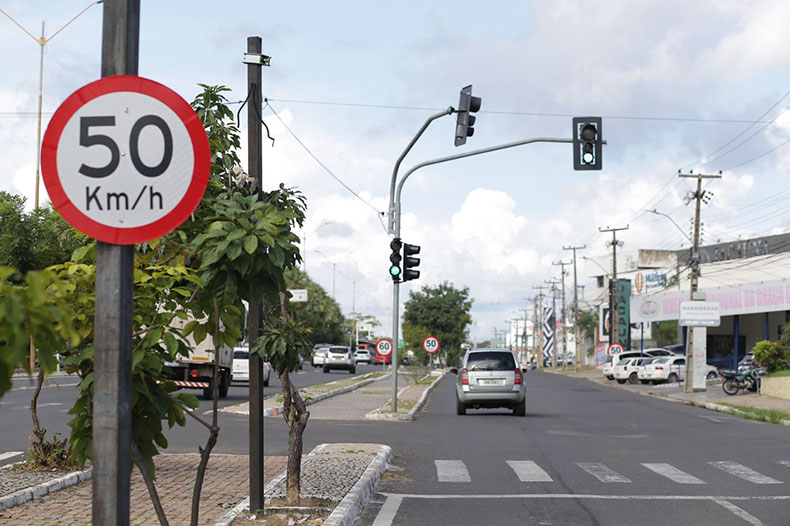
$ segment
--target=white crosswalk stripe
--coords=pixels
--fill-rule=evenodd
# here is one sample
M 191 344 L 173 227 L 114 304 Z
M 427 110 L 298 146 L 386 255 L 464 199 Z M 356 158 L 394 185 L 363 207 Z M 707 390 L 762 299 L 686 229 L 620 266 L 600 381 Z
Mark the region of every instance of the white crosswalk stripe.
M 463 461 L 459 460 L 434 460 L 436 468 L 439 482 L 471 482 L 471 478 L 467 469 Z
M 707 484 L 702 480 L 687 473 L 667 463 L 643 463 L 642 465 L 648 469 L 673 481 L 680 484 Z
M 18 456 L 20 456 L 24 453 L 20 451 L 12 451 L 10 452 L 6 452 L 0 453 L 0 461 L 1 461 Z
M 607 483 L 632 483 L 632 481 L 626 477 L 612 470 L 603 464 L 599 463 L 576 463 L 579 467 L 593 476 L 602 482 Z
M 516 461 L 510 460 L 506 462 L 516 474 L 520 481 L 525 482 L 552 482 L 551 476 L 533 461 Z
M 783 482 L 762 474 L 736 462 L 728 461 L 707 462 L 707 463 L 721 470 L 744 480 L 757 484 L 781 484 Z

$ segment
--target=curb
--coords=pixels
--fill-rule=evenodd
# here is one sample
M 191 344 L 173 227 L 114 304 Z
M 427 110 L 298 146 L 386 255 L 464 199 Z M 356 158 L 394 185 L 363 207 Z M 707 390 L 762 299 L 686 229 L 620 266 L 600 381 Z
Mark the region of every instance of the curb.
M 381 477 L 381 474 L 385 471 L 392 456 L 392 450 L 389 446 L 381 445 L 376 455 L 365 470 L 360 478 L 347 494 L 335 508 L 328 518 L 323 522 L 323 526 L 350 526 L 361 512 L 374 490 Z
M 708 402 L 701 402 L 693 400 L 681 400 L 684 404 L 724 413 L 743 417 L 748 416 L 753 416 L 752 414 L 735 408 L 719 404 Z M 780 420 L 778 425 L 786 426 L 790 426 L 790 420 Z M 771 422 L 763 420 L 766 424 Z
M 376 381 L 383 380 L 391 376 L 391 372 L 376 378 L 370 378 L 355 384 L 346 387 L 323 393 L 312 398 L 313 400 L 305 401 L 305 405 L 310 405 L 328 398 L 352 391 Z M 274 416 L 274 412 L 275 408 L 281 414 L 284 406 L 280 405 L 273 408 L 263 409 L 263 416 Z M 369 375 L 376 373 L 368 373 Z
M 426 388 L 418 401 L 407 414 L 401 414 L 381 413 L 381 407 L 365 414 L 365 420 L 394 421 L 411 421 L 415 420 L 417 411 L 418 413 L 426 403 L 428 394 L 432 391 L 435 386 L 445 375 L 449 374 L 449 369 L 434 380 L 428 388 Z M 407 386 L 399 391 L 397 396 L 400 398 L 400 394 L 413 386 Z
M 42 497 L 46 495 L 91 479 L 93 467 L 86 470 L 69 473 L 66 475 L 43 483 L 36 486 L 32 486 L 0 498 L 0 512 Z

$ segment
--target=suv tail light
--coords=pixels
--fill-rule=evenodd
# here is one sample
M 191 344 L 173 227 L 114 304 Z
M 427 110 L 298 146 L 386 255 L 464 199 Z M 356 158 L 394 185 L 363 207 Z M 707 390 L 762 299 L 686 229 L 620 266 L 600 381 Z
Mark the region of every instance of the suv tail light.
M 655 366 L 655 369 L 658 370 L 664 370 L 663 366 Z
M 522 382 L 522 374 L 520 369 L 516 369 L 515 371 L 514 384 L 519 386 Z
M 469 385 L 468 372 L 469 371 L 465 368 L 461 370 L 461 381 L 462 385 Z

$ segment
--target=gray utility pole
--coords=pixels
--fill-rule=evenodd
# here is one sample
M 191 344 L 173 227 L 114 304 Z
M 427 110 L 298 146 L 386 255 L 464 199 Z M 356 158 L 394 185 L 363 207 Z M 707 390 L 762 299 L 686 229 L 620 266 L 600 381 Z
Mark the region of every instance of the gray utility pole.
M 563 369 L 567 368 L 567 346 L 566 323 L 566 309 L 565 288 L 565 284 L 564 280 L 565 276 L 565 266 L 570 264 L 570 262 L 563 262 L 561 261 L 557 263 L 552 263 L 552 265 L 561 266 L 561 315 L 562 323 L 561 327 L 562 347 Z
M 541 285 L 531 287 L 538 290 L 537 303 L 535 303 L 537 328 L 537 332 L 538 336 L 535 342 L 537 344 L 536 351 L 536 357 L 538 361 L 538 368 L 543 369 L 543 344 L 544 346 L 543 337 L 543 327 L 544 323 L 543 316 L 543 296 L 544 298 L 543 290 L 546 286 Z
M 130 519 L 131 430 L 131 397 L 134 245 L 118 245 L 97 241 L 96 248 L 95 346 L 93 419 L 93 453 L 92 522 L 94 526 L 129 526 Z M 140 0 L 116 0 L 103 5 L 101 76 L 138 75 L 140 8 Z
M 528 356 L 527 343 L 527 337 L 528 309 L 521 309 L 521 312 L 523 312 L 524 318 L 523 317 L 524 323 L 522 334 L 522 349 L 523 355 L 522 360 L 527 360 Z
M 681 178 L 697 178 L 697 186 L 696 191 L 693 195 L 695 202 L 695 210 L 693 240 L 691 256 L 690 295 L 690 300 L 695 300 L 694 296 L 698 289 L 699 269 L 699 250 L 700 216 L 701 201 L 705 193 L 702 189 L 702 179 L 720 179 L 722 176 L 721 171 L 717 174 L 708 175 L 702 174 L 694 174 L 691 172 L 687 174 L 678 173 Z M 689 394 L 694 391 L 692 382 L 694 366 L 693 347 L 693 336 L 695 328 L 690 326 L 688 329 L 687 341 L 685 382 L 684 391 Z
M 579 361 L 583 352 L 583 347 L 580 343 L 579 308 L 577 276 L 576 254 L 576 250 L 581 250 L 586 248 L 586 244 L 581 246 L 573 246 L 563 247 L 563 250 L 573 250 L 573 267 L 574 289 L 574 318 L 575 352 L 574 369 L 578 373 Z
M 616 289 L 617 274 L 616 251 L 617 246 L 622 246 L 623 242 L 617 240 L 616 235 L 617 231 L 629 230 L 629 224 L 624 227 L 616 228 L 605 227 L 607 228 L 599 228 L 599 232 L 612 232 L 612 241 L 608 242 L 612 248 L 612 271 L 609 286 L 609 301 L 610 317 L 609 340 L 610 345 L 615 342 L 619 342 L 618 325 L 619 318 L 617 314 L 617 293 Z
M 555 370 L 558 364 L 557 363 L 558 348 L 556 330 L 556 325 L 557 315 L 556 311 L 557 289 L 557 285 L 562 282 L 559 280 L 545 280 L 545 283 L 551 285 L 552 299 L 552 313 L 554 316 L 554 323 L 551 328 L 554 339 L 554 343 L 552 351 L 552 366 Z
M 250 354 L 249 361 L 249 444 L 250 509 L 262 509 L 264 497 L 263 410 L 263 361 L 259 354 Z M 268 57 L 262 56 L 262 38 L 257 36 L 247 37 L 247 51 L 244 62 L 247 66 L 248 86 L 248 110 L 247 114 L 248 136 L 248 175 L 256 181 L 256 191 L 262 188 L 262 125 L 261 121 L 262 101 L 262 65 L 268 65 Z M 263 316 L 263 305 L 257 302 L 250 302 L 248 321 L 248 346 L 252 346 L 258 336 Z

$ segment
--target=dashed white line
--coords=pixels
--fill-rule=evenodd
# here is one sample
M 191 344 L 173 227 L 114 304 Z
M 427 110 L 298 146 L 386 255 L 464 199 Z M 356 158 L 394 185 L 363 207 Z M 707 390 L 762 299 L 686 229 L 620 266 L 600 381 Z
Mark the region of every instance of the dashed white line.
M 602 482 L 607 483 L 631 483 L 632 481 L 626 477 L 612 470 L 603 464 L 599 463 L 576 463 L 579 467 L 593 476 Z
M 782 484 L 782 481 L 769 477 L 736 462 L 728 461 L 717 461 L 714 462 L 707 463 L 721 470 L 744 480 L 757 484 Z
M 387 498 L 371 526 L 389 526 L 393 524 L 395 516 L 404 497 L 397 495 L 389 495 Z
M 510 460 L 506 462 L 516 474 L 520 481 L 525 482 L 552 482 L 552 478 L 546 471 L 541 468 L 533 461 L 512 461 Z
M 686 473 L 671 465 L 666 463 L 643 463 L 642 465 L 654 472 L 680 484 L 707 484 L 702 480 L 687 473 Z
M 735 515 L 753 525 L 754 526 L 764 526 L 764 523 L 760 520 L 739 507 L 726 500 L 720 499 L 713 499 L 713 501 L 722 506 Z
M 463 461 L 457 460 L 434 460 L 436 468 L 439 482 L 472 482 L 468 471 Z

